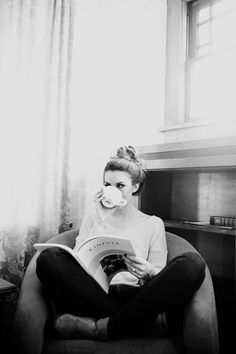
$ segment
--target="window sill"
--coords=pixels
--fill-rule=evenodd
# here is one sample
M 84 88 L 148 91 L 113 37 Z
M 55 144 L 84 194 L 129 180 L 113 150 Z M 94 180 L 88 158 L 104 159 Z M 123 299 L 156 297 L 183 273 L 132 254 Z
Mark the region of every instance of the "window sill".
M 195 121 L 183 122 L 171 125 L 164 126 L 159 129 L 159 132 L 166 132 L 174 130 L 182 130 L 201 127 L 207 127 L 211 126 L 212 127 L 216 127 L 225 126 L 226 123 L 236 126 L 236 120 L 234 119 L 227 119 L 229 120 L 219 121 L 213 121 L 207 120 L 209 121 L 203 120 L 205 121 L 201 120 Z

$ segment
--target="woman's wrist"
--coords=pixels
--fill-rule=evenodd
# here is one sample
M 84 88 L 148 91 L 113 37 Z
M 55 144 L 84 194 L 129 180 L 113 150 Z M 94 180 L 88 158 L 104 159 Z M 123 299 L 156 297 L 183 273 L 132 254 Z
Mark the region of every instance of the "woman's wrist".
M 157 274 L 156 268 L 150 263 L 148 261 L 148 265 L 146 275 L 144 278 L 146 280 L 151 278 Z

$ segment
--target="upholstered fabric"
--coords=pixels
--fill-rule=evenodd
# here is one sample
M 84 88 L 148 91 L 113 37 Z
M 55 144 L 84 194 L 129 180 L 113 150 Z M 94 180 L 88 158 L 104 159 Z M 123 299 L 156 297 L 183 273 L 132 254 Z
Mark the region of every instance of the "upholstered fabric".
M 200 288 L 194 295 L 187 305 L 184 314 L 183 333 L 163 338 L 134 338 L 105 342 L 101 342 L 89 340 L 62 340 L 54 338 L 52 335 L 46 338 L 45 331 L 45 326 L 50 314 L 49 309 L 44 292 L 35 272 L 35 262 L 38 254 L 36 254 L 29 265 L 24 278 L 18 302 L 14 325 L 14 333 L 17 353 L 32 354 L 42 354 L 104 353 L 121 354 L 142 353 L 174 354 L 186 352 L 188 354 L 214 354 L 218 353 L 218 329 L 216 313 L 215 300 L 211 277 L 208 269 L 206 266 L 206 276 L 204 281 Z M 173 234 L 167 233 L 168 262 L 176 256 L 182 253 L 190 251 L 197 252 L 187 241 Z M 79 230 L 70 230 L 54 237 L 50 242 L 61 243 L 73 247 Z
M 42 354 L 86 354 L 90 353 L 103 354 L 148 354 L 170 354 L 183 353 L 184 349 L 180 339 L 176 337 L 170 338 L 153 338 L 149 339 L 145 338 L 139 338 L 125 339 L 117 341 L 107 342 L 101 342 L 89 340 L 70 340 L 52 341 L 48 342 Z

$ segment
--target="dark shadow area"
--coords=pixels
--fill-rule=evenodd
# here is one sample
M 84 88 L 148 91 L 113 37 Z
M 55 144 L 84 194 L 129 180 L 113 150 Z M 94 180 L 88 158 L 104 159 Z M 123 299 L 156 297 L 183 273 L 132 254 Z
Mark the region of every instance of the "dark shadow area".
M 217 313 L 218 319 L 219 332 L 220 346 L 220 354 L 227 354 L 236 352 L 235 334 L 236 323 L 235 316 L 235 286 L 233 281 L 227 280 L 217 277 L 213 277 L 213 284 L 215 292 Z

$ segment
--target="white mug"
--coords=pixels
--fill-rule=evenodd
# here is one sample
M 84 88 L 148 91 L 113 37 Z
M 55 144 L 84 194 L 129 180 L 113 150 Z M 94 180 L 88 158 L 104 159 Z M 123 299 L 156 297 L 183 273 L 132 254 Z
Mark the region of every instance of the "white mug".
M 103 188 L 103 194 L 101 202 L 107 208 L 112 208 L 116 206 L 123 206 L 127 204 L 127 202 L 124 198 L 123 200 L 122 194 L 118 188 L 111 186 L 106 186 L 104 187 Z

